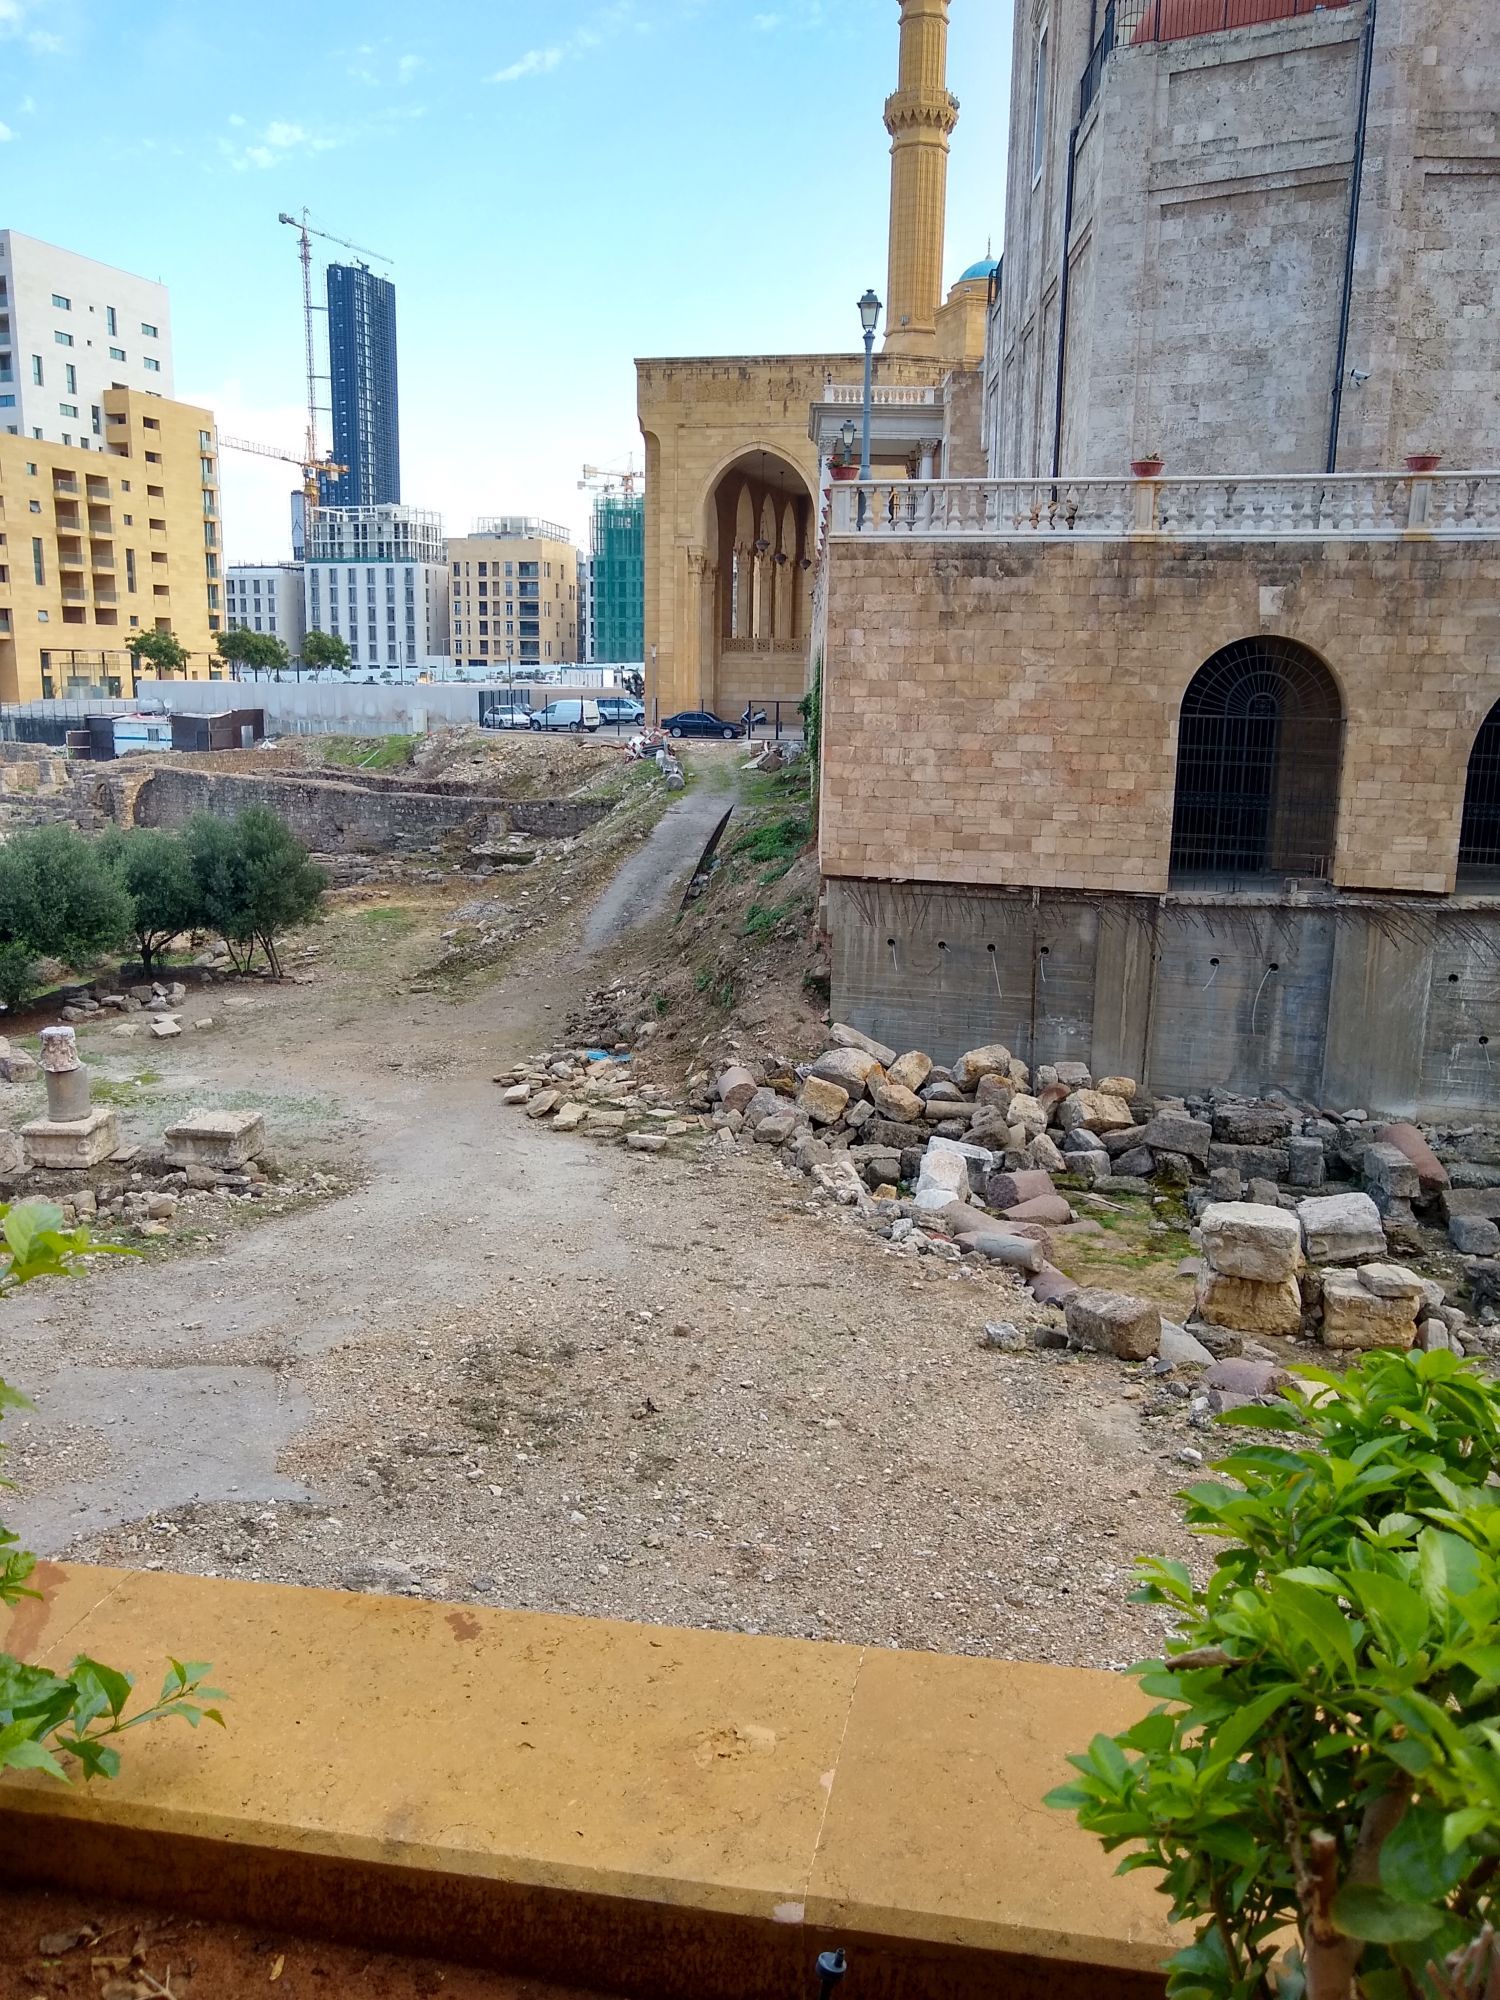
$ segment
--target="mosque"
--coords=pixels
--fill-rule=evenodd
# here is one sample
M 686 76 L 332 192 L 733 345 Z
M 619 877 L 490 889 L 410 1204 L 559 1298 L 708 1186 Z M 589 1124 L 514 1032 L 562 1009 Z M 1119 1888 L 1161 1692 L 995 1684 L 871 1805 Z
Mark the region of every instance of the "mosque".
M 863 356 L 845 353 L 643 359 L 637 362 L 638 411 L 646 464 L 645 581 L 646 697 L 651 714 L 706 708 L 732 719 L 750 702 L 799 699 L 807 684 L 813 565 L 830 465 L 861 418 Z M 960 110 L 946 80 L 949 0 L 901 0 L 898 86 L 884 105 L 892 158 L 885 342 L 875 364 L 871 456 L 874 476 L 966 477 L 985 473 L 979 442 L 986 318 L 996 266 L 989 257 L 971 265 L 942 297 L 948 145 Z

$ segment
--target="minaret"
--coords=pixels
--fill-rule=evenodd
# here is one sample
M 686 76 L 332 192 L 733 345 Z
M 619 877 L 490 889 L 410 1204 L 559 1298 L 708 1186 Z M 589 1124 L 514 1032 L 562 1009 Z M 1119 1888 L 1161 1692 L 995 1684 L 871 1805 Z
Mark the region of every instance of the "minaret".
M 947 169 L 949 138 L 957 122 L 959 105 L 945 86 L 949 0 L 901 0 L 899 88 L 885 101 L 885 124 L 892 137 L 891 197 L 885 352 L 919 354 L 936 351 L 936 314 L 941 303 Z

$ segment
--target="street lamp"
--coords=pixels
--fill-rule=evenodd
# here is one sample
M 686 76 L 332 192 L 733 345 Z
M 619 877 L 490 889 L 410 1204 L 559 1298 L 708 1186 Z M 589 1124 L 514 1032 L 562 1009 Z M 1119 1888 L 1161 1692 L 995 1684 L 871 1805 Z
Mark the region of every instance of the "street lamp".
M 873 347 L 877 325 L 883 305 L 871 287 L 857 302 L 865 347 L 863 386 L 862 437 L 860 481 L 868 481 L 870 477 L 870 459 Z
M 846 461 L 852 459 L 853 450 L 856 437 L 856 427 L 852 419 L 847 419 L 841 428 L 839 435 L 845 451 Z

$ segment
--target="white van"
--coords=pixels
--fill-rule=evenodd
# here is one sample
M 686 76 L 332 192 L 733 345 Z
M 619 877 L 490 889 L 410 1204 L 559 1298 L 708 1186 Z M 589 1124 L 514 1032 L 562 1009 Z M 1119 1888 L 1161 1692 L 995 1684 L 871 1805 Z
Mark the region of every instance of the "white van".
M 601 723 L 600 711 L 596 699 L 558 699 L 530 716 L 530 727 L 535 730 L 597 731 Z

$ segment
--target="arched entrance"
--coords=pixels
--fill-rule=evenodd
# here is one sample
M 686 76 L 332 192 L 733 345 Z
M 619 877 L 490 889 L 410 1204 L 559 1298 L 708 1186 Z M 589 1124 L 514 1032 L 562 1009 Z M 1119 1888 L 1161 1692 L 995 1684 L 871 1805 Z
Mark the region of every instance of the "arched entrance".
M 1480 727 L 1468 763 L 1458 855 L 1458 888 L 1500 890 L 1500 703 L 1496 704 Z
M 1343 738 L 1343 712 L 1339 689 L 1324 663 L 1309 649 L 1285 638 L 1264 636 L 1235 642 L 1214 654 L 1196 673 L 1183 696 L 1180 713 L 1170 877 L 1173 887 L 1226 887 L 1292 877 L 1327 880 L 1332 871 Z
M 747 703 L 796 702 L 807 689 L 814 513 L 809 487 L 799 470 L 774 451 L 743 452 L 718 477 L 706 503 L 702 652 L 706 703 L 728 719 L 738 718 Z

